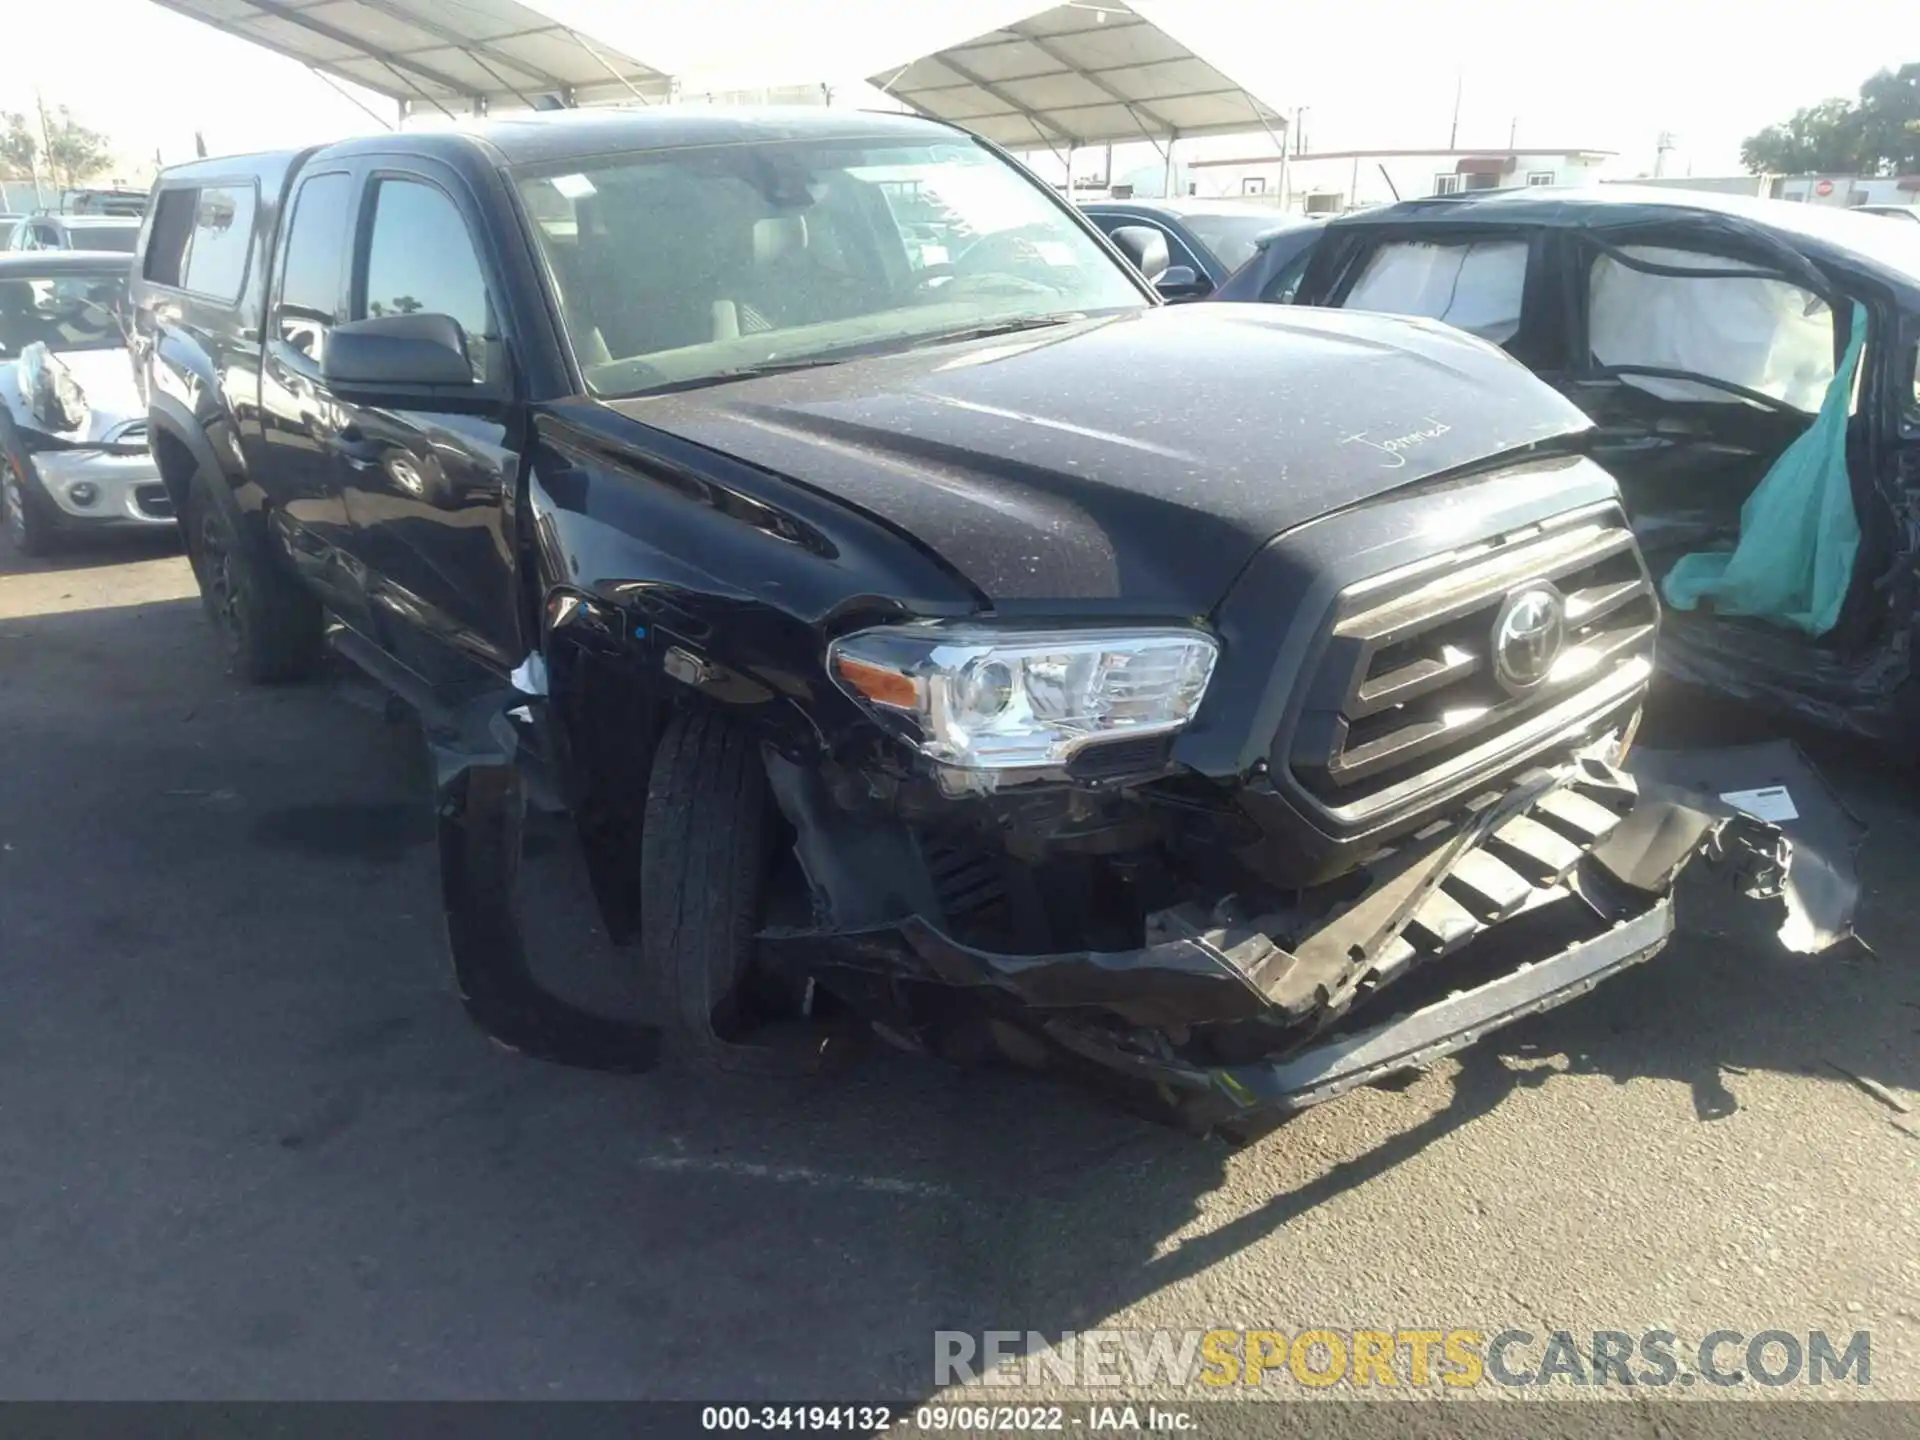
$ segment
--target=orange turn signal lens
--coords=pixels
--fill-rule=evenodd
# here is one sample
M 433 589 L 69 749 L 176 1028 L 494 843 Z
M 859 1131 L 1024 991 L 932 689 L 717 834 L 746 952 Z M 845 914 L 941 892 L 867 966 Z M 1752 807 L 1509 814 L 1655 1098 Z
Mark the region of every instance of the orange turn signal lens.
M 834 662 L 840 677 L 856 691 L 875 703 L 909 711 L 917 709 L 919 700 L 919 686 L 914 679 L 897 671 L 844 655 L 837 655 Z

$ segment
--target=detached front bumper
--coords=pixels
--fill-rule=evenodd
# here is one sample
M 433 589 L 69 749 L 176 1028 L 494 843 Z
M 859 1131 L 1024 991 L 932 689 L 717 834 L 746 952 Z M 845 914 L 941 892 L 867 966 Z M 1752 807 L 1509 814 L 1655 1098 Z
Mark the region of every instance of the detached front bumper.
M 1227 906 L 1180 906 L 1150 918 L 1148 944 L 1134 951 L 1007 955 L 966 946 L 918 916 L 853 932 L 789 932 L 762 937 L 804 970 L 854 972 L 968 997 L 989 1015 L 1089 1067 L 1149 1087 L 1195 1129 L 1296 1111 L 1466 1047 L 1496 1029 L 1569 1001 L 1661 950 L 1675 929 L 1673 888 L 1682 870 L 1703 855 L 1755 898 L 1785 897 L 1789 948 L 1819 950 L 1849 932 L 1858 889 L 1851 862 L 1862 832 L 1796 749 L 1780 744 L 1741 751 L 1647 752 L 1645 781 L 1593 758 L 1525 777 L 1505 796 L 1381 867 L 1366 892 L 1316 926 L 1288 933 L 1270 917 L 1240 918 Z

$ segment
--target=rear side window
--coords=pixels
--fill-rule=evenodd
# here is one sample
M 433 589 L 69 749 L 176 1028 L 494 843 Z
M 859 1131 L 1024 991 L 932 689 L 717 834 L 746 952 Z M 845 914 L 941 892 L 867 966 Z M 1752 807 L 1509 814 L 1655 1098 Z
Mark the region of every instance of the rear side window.
M 485 339 L 492 327 L 483 271 L 462 214 L 449 196 L 436 186 L 416 181 L 388 179 L 378 183 L 356 318 L 421 312 L 448 315 L 463 327 L 476 379 L 485 379 Z
M 198 188 L 164 189 L 157 199 L 146 252 L 142 264 L 142 274 L 149 282 L 170 287 L 180 286 L 199 193 Z
M 326 333 L 337 321 L 352 192 L 350 176 L 337 172 L 308 177 L 295 194 L 283 259 L 275 321 L 277 337 L 315 363 L 320 363 Z
M 253 187 L 209 187 L 199 191 L 185 264 L 184 285 L 189 291 L 230 302 L 239 299 L 245 278 L 254 227 L 255 197 Z
M 1595 258 L 1588 281 L 1589 349 L 1600 366 L 1640 366 L 1681 371 L 1732 382 L 1810 413 L 1819 409 L 1835 372 L 1836 342 L 1834 315 L 1825 301 L 1792 283 L 1768 274 L 1693 277 L 1650 273 L 1603 253 Z M 1626 246 L 1620 252 L 1629 259 L 1676 269 L 1748 270 L 1747 262 L 1700 252 L 1650 246 Z M 1747 404 L 1728 390 L 1678 379 L 1626 374 L 1620 380 L 1666 399 Z
M 1505 343 L 1519 330 L 1529 250 L 1526 240 L 1497 239 L 1444 243 L 1409 241 L 1385 243 L 1370 256 L 1343 303 L 1343 307 L 1438 319 L 1493 343 Z

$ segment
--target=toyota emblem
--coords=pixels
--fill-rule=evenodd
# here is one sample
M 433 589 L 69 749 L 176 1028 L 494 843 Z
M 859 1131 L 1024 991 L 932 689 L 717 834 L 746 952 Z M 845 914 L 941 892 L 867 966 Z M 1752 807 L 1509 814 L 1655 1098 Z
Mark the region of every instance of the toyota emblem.
M 1512 693 L 1531 691 L 1547 679 L 1563 647 L 1565 636 L 1565 604 L 1560 592 L 1548 583 L 1536 582 L 1509 592 L 1499 611 L 1493 628 L 1492 647 L 1496 679 Z

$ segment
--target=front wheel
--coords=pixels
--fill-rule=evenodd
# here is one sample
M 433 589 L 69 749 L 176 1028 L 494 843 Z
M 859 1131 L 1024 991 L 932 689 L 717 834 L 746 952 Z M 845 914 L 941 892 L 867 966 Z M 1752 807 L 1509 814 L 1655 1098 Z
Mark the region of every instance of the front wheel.
M 669 722 L 652 760 L 641 842 L 641 948 L 645 966 L 661 991 L 672 1033 L 694 1058 L 725 1065 L 731 1039 L 743 1028 L 755 938 L 768 888 L 774 826 L 770 791 L 757 746 L 745 732 L 709 712 L 688 712 Z
M 0 530 L 9 546 L 22 555 L 38 558 L 53 553 L 57 547 L 59 535 L 48 504 L 32 477 L 29 460 L 10 442 L 0 453 Z
M 319 602 L 274 562 L 261 541 L 240 528 L 214 495 L 206 473 L 197 471 L 190 481 L 185 529 L 188 555 L 209 618 L 220 641 L 230 672 L 252 683 L 266 684 L 300 679 L 311 673 L 320 659 L 323 619 Z

